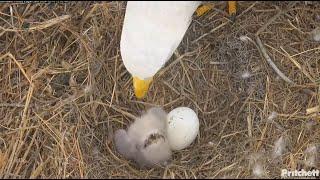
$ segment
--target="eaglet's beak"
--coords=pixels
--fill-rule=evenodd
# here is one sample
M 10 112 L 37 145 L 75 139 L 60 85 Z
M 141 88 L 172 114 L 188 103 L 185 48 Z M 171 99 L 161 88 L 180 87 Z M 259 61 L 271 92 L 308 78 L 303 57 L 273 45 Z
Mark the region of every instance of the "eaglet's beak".
M 133 77 L 133 84 L 135 95 L 138 99 L 141 99 L 145 97 L 149 89 L 149 87 L 152 81 L 152 78 L 150 78 L 142 80 L 141 79 L 137 77 Z

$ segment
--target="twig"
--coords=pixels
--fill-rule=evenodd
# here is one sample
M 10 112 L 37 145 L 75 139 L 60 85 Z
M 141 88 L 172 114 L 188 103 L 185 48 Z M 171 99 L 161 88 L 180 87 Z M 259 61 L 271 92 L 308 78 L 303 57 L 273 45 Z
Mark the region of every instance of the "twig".
M 268 22 L 263 25 L 263 26 L 259 28 L 255 35 L 257 36 L 263 31 L 275 20 L 281 15 L 282 15 L 284 11 L 283 10 L 279 10 L 279 12 L 277 14 L 267 21 Z
M 62 15 L 64 16 L 57 17 L 41 23 L 41 24 L 34 26 L 29 28 L 28 30 L 40 30 L 50 27 L 63 21 L 70 18 L 72 16 L 68 15 Z
M 115 105 L 111 105 L 111 108 L 116 111 L 132 119 L 136 119 L 138 117 L 134 115 L 119 108 L 115 107 Z M 96 103 L 107 107 L 110 107 L 110 102 L 108 102 L 109 104 L 104 103 L 100 101 L 95 101 Z
M 233 21 L 230 20 L 228 21 L 227 21 L 221 24 L 215 28 L 214 28 L 209 32 L 202 35 L 198 38 L 194 40 L 191 42 L 192 44 L 198 41 L 206 36 L 223 27 L 229 23 Z M 239 15 L 236 17 L 238 18 L 245 14 L 247 12 L 254 7 L 257 3 L 256 1 L 255 3 L 254 3 Z
M 38 177 L 41 173 L 41 172 L 45 166 L 49 161 L 50 158 L 46 159 L 45 161 L 40 163 L 34 171 L 33 170 L 30 176 L 30 179 L 34 179 Z
M 254 2 L 252 5 L 251 5 L 245 10 L 240 14 L 237 16 L 235 17 L 238 18 L 245 14 L 255 6 L 259 1 Z
M 21 71 L 22 73 L 26 78 L 32 87 L 32 84 L 33 86 L 32 82 L 26 73 L 22 66 L 20 62 L 18 62 L 14 56 L 9 52 L 10 53 L 7 53 L 4 55 L 0 57 L 0 61 L 1 60 L 7 56 L 9 56 L 17 65 Z
M 214 28 L 209 32 L 202 35 L 198 38 L 191 42 L 192 43 L 194 43 L 198 41 L 208 35 L 214 32 L 223 27 L 229 23 L 229 21 L 227 21 L 221 24 L 215 28 Z
M 34 86 L 30 85 L 29 88 L 26 98 L 26 99 L 23 112 L 22 117 L 22 128 L 27 128 L 26 127 L 28 122 L 28 112 L 27 114 L 31 100 L 33 94 L 34 88 Z M 24 133 L 24 129 L 22 129 L 20 132 L 20 138 L 19 138 L 21 142 L 22 143 L 23 143 L 22 141 L 22 137 Z
M 292 57 L 281 45 L 280 47 L 286 55 L 300 71 L 302 71 L 303 74 L 307 77 L 308 77 L 311 82 L 315 83 L 315 81 L 307 71 L 303 68 L 301 66 L 297 61 L 293 58 Z
M 260 51 L 264 57 L 267 61 L 268 63 L 282 79 L 287 82 L 291 84 L 293 84 L 295 83 L 291 80 L 285 75 L 281 72 L 272 60 L 268 54 L 267 51 L 261 41 L 259 37 L 260 36 L 256 36 L 256 42 L 258 46 Z
M 27 31 L 40 30 L 45 29 L 61 22 L 71 17 L 70 15 L 62 15 L 64 16 L 60 16 L 46 21 L 41 23 L 38 25 L 33 26 L 29 28 L 23 28 L 25 29 L 20 28 L 8 29 L 1 26 L 0 27 L 3 31 L 10 32 L 16 32 Z
M 249 138 L 252 138 L 252 120 L 251 115 L 250 113 L 247 117 L 248 130 L 248 134 Z
M 320 106 L 316 106 L 311 108 L 306 109 L 306 115 L 312 114 L 318 112 L 320 112 Z
M 21 107 L 21 108 L 25 106 L 25 105 L 14 103 L 0 103 L 0 107 Z
M 239 162 L 236 162 L 228 166 L 221 168 L 219 171 L 215 172 L 214 176 L 210 178 L 214 178 L 222 172 L 224 172 L 228 170 L 237 164 Z
M 169 69 L 174 65 L 178 63 L 182 59 L 185 57 L 194 55 L 195 53 L 199 51 L 200 48 L 199 48 L 195 50 L 190 52 L 187 52 L 184 54 L 175 59 L 175 60 L 159 71 L 157 77 L 160 77 L 161 76 Z
M 267 23 L 266 23 L 261 27 L 259 29 L 256 33 L 255 35 L 257 36 L 269 26 L 270 24 L 284 13 L 285 13 L 291 9 L 297 2 L 295 1 L 296 2 L 291 2 L 286 10 L 279 10 L 279 12 L 277 14 L 267 21 Z
M 259 34 L 263 31 L 276 19 L 281 15 L 291 9 L 297 2 L 292 2 L 286 10 L 281 10 L 274 16 L 270 19 L 257 31 L 255 35 L 256 35 L 256 41 L 261 53 L 267 61 L 268 63 L 282 79 L 287 82 L 291 84 L 293 84 L 295 83 L 291 80 L 280 71 L 270 57 L 267 52 L 267 51 L 261 41 L 259 37 Z
M 110 108 L 112 105 L 112 103 L 114 98 L 117 85 L 117 79 L 118 81 L 117 76 L 118 75 L 117 70 L 118 58 L 115 58 L 114 73 L 114 84 L 112 92 L 112 94 L 109 106 Z M 117 50 L 117 54 L 118 56 L 118 52 Z
M 190 77 L 186 68 L 185 67 L 183 62 L 182 59 L 179 59 L 181 65 L 184 71 L 184 73 L 186 76 L 188 80 L 190 86 L 192 90 L 193 92 L 194 90 L 192 83 L 190 79 Z M 176 49 L 175 53 L 174 53 L 177 58 L 181 57 L 180 56 L 180 55 Z

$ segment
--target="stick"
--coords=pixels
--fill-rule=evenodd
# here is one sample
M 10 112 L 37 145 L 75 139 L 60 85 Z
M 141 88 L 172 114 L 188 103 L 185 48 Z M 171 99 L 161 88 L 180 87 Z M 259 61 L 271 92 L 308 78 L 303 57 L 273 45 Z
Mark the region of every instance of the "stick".
M 206 36 L 223 27 L 229 23 L 229 21 L 225 22 L 221 24 L 215 28 L 214 28 L 209 32 L 202 35 L 198 38 L 191 42 L 192 43 L 194 43 L 198 41 Z
M 297 2 L 291 2 L 286 10 L 279 10 L 279 12 L 277 14 L 267 21 L 267 23 L 266 23 L 260 28 L 259 29 L 256 33 L 255 35 L 257 36 L 269 26 L 270 24 L 284 13 L 285 13 L 291 9 Z
M 285 75 L 281 72 L 275 64 L 267 53 L 267 52 L 259 37 L 257 35 L 256 37 L 256 42 L 262 54 L 267 61 L 268 63 L 282 79 L 287 82 L 291 84 L 293 84 L 295 83 L 291 80 Z
M 0 107 L 21 107 L 19 108 L 25 107 L 25 105 L 13 103 L 9 104 L 11 103 L 0 103 Z
M 311 108 L 308 108 L 306 111 L 306 115 L 312 114 L 313 113 L 320 112 L 320 106 L 319 105 Z
M 315 83 L 315 81 L 307 71 L 293 58 L 292 57 L 281 45 L 280 47 L 289 59 L 305 76 L 309 78 L 309 80 L 313 83 Z
M 294 82 L 292 81 L 279 70 L 270 57 L 267 53 L 267 52 L 259 37 L 257 35 L 256 38 L 256 42 L 251 39 L 251 38 L 247 36 L 244 38 L 254 44 L 262 55 L 267 61 L 268 63 L 282 79 L 291 84 L 294 84 Z
M 64 16 L 60 16 L 43 22 L 38 25 L 33 26 L 29 28 L 23 28 L 25 29 L 20 28 L 8 29 L 1 26 L 0 27 L 3 31 L 10 32 L 16 32 L 27 31 L 40 30 L 45 29 L 61 22 L 65 20 L 70 18 L 72 16 L 68 15 L 62 15 Z
M 9 52 L 10 53 L 7 53 L 4 55 L 0 57 L 0 60 L 4 59 L 6 56 L 10 57 L 16 64 L 18 66 L 22 73 L 26 78 L 32 87 L 33 83 L 32 82 L 26 73 L 22 66 L 20 62 L 17 61 L 13 55 Z

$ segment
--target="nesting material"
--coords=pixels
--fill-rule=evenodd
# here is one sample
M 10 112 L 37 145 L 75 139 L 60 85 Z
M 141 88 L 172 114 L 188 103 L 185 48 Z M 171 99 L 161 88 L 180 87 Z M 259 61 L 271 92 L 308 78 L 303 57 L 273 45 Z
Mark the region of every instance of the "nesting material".
M 0 171 L 2 167 L 3 168 L 5 165 L 7 161 L 5 154 L 1 152 L 1 149 L 0 152 Z
M 173 56 L 155 78 L 145 99 L 137 100 L 134 96 L 132 85 L 132 78 L 124 66 L 120 52 L 120 40 L 126 5 L 126 1 L 97 1 L 24 3 L 15 1 L 0 4 L 0 148 L 5 158 L 5 163 L 0 170 L 0 178 L 41 178 L 56 179 L 74 178 L 111 179 L 130 178 L 137 179 L 174 178 L 178 179 L 231 177 L 248 178 L 253 175 L 253 170 L 244 159 L 248 152 L 258 152 L 262 149 L 272 152 L 275 141 L 279 138 L 279 129 L 265 121 L 272 111 L 279 112 L 275 120 L 293 140 L 289 150 L 292 154 L 292 162 L 299 163 L 306 148 L 306 143 L 315 144 L 320 143 L 320 125 L 317 111 L 307 115 L 306 109 L 319 106 L 319 42 L 308 40 L 305 33 L 313 31 L 319 24 L 319 16 L 320 2 L 306 6 L 303 2 L 299 2 L 272 22 L 267 23 L 277 12 L 288 7 L 289 2 L 245 1 L 238 2 L 238 15 L 234 24 L 228 18 L 226 2 L 216 1 L 212 10 L 200 17 L 195 14 L 183 40 L 178 47 L 179 57 Z M 114 132 L 132 123 L 135 117 L 141 115 L 141 111 L 157 104 L 167 110 L 182 106 L 193 108 L 201 121 L 200 132 L 193 146 L 175 153 L 172 166 L 165 168 L 140 169 L 134 161 L 128 161 L 120 155 L 114 145 Z M 262 43 L 277 67 L 297 85 L 291 85 L 281 80 L 277 81 L 278 76 L 261 55 L 254 43 L 241 41 L 239 37 L 245 35 L 255 40 L 254 35 L 264 24 L 268 25 L 259 35 Z M 287 157 L 278 164 L 262 164 L 269 178 L 280 178 L 281 169 L 292 169 Z M 297 62 L 302 66 L 300 70 L 281 49 L 280 45 Z M 243 81 L 240 74 L 246 70 L 255 75 Z M 245 119 L 250 116 L 251 137 L 248 136 L 248 124 Z M 315 120 L 307 126 L 313 127 L 308 131 L 305 124 L 310 118 Z M 302 70 L 307 72 L 314 79 L 315 83 L 305 76 Z M 69 83 L 71 75 L 74 79 L 73 89 Z M 301 90 L 310 90 L 312 94 L 306 94 Z M 207 144 L 213 141 L 213 147 Z M 34 27 L 30 32 L 27 27 Z
M 248 36 L 243 35 L 238 38 L 243 42 L 248 43 L 250 39 Z
M 261 153 L 254 153 L 249 156 L 249 164 L 252 170 L 252 174 L 254 178 L 261 178 L 266 177 L 265 163 L 264 160 L 264 153 L 260 152 Z
M 276 117 L 277 119 L 278 113 L 274 111 L 272 111 L 270 115 L 268 117 L 268 121 L 273 121 Z
M 311 33 L 311 37 L 312 35 L 313 40 L 319 42 L 320 40 L 320 28 L 319 27 L 315 28 Z
M 251 77 L 252 76 L 250 72 L 248 71 L 246 71 L 242 73 L 241 76 L 243 79 L 247 79 Z
M 253 168 L 252 172 L 255 177 L 261 178 L 265 176 L 265 171 L 261 163 L 256 163 Z
M 286 150 L 287 140 L 285 136 L 283 134 L 280 138 L 275 141 L 272 155 L 274 157 L 272 158 L 277 158 L 282 156 L 285 152 Z
M 278 113 L 274 111 L 272 112 L 271 113 L 268 117 L 268 119 L 267 117 L 268 122 L 273 122 L 276 117 L 277 119 Z
M 304 152 L 305 157 L 304 161 L 306 166 L 313 167 L 317 167 L 317 165 L 319 161 L 319 147 L 316 146 L 318 145 L 312 145 L 308 146 L 306 150 Z

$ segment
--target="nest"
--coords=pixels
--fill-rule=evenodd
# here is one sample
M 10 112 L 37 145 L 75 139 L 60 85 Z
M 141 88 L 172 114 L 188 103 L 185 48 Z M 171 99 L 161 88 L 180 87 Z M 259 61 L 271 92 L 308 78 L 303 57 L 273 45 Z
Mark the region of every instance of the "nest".
M 320 76 L 319 43 L 310 39 L 310 32 L 320 25 L 319 2 L 238 2 L 238 16 L 234 24 L 228 19 L 224 2 L 214 2 L 214 9 L 201 17 L 195 17 L 176 53 L 156 76 L 146 99 L 139 101 L 134 96 L 131 77 L 123 65 L 119 50 L 119 45 L 126 2 L 23 3 L 3 3 L 0 8 L 0 178 L 160 178 L 237 178 L 262 177 L 273 178 L 280 177 L 282 169 L 320 169 L 319 152 L 320 132 L 319 117 L 320 91 L 319 84 Z M 195 142 L 188 148 L 175 152 L 172 162 L 165 168 L 160 167 L 146 170 L 139 169 L 116 152 L 113 142 L 113 132 L 119 128 L 124 128 L 145 110 L 155 105 L 163 107 L 168 112 L 179 106 L 186 106 L 196 110 L 200 120 L 200 133 Z M 266 59 L 263 49 L 278 69 L 289 81 L 285 81 L 275 70 Z M 260 47 L 257 41 L 258 37 L 261 42 Z

